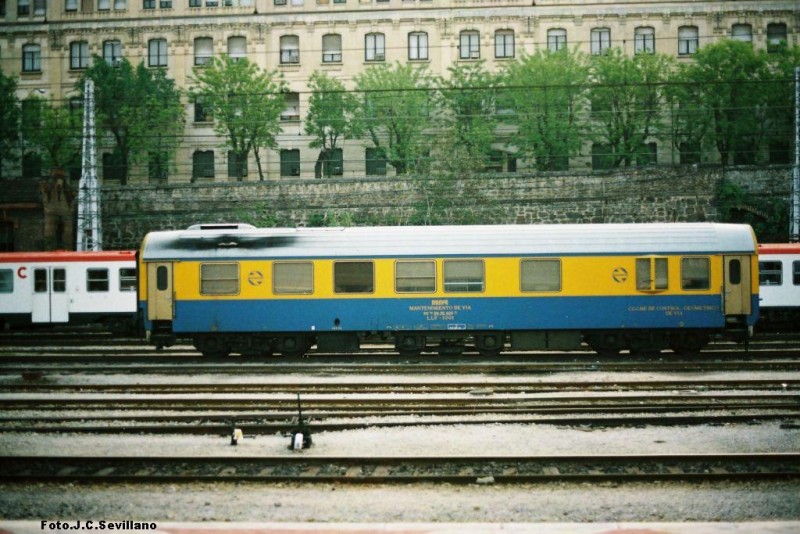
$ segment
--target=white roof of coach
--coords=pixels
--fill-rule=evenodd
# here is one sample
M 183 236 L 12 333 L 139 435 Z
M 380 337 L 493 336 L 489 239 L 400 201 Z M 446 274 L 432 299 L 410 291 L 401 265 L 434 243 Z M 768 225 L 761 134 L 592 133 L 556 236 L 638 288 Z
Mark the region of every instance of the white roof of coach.
M 267 229 L 187 230 L 152 232 L 144 239 L 143 256 L 144 261 L 267 258 L 317 258 L 491 256 L 661 254 L 752 253 L 757 249 L 752 231 L 748 225 L 701 223 L 656 223 L 652 224 L 604 224 L 378 227 Z

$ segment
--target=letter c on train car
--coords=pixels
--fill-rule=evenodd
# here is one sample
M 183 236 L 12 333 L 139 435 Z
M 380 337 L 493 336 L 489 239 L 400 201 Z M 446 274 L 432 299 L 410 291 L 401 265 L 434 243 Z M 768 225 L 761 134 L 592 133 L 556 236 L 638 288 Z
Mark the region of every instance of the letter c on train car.
M 27 278 L 27 273 L 26 275 L 27 267 L 23 266 L 24 267 L 19 267 L 17 271 L 17 274 L 19 278 L 23 279 Z

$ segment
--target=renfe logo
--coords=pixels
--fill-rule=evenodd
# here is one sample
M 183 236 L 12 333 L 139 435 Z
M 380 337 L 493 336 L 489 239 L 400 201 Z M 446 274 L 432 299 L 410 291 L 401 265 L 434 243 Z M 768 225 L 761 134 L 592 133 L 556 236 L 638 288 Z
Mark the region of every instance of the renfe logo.
M 17 274 L 19 278 L 23 279 L 27 278 L 27 273 L 26 275 L 27 267 L 23 266 L 24 267 L 19 267 L 17 271 Z

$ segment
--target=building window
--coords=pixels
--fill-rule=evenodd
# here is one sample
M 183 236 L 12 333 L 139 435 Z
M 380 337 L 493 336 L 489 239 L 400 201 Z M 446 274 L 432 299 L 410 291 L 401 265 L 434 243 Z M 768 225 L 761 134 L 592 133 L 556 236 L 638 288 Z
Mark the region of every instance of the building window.
M 108 269 L 102 268 L 91 268 L 87 270 L 87 292 L 105 292 L 109 291 L 109 273 Z
M 327 35 L 323 35 L 322 40 L 322 49 L 323 53 L 322 58 L 323 63 L 342 63 L 342 39 L 340 34 L 329 34 Z
M 408 34 L 408 60 L 428 60 L 428 34 L 424 32 L 412 32 Z
M 212 121 L 211 116 L 207 108 L 204 104 L 203 97 L 198 95 L 194 99 L 194 123 L 207 123 Z
M 233 59 L 238 60 L 241 58 L 245 58 L 247 54 L 247 44 L 246 37 L 242 36 L 233 36 L 228 39 L 227 47 L 228 51 L 228 56 Z
M 215 175 L 214 164 L 214 151 L 210 150 L 206 151 L 202 151 L 198 150 L 193 153 L 193 168 L 192 175 L 193 181 L 201 180 L 210 178 L 213 179 Z
M 115 0 L 114 3 L 114 9 L 117 10 L 123 10 L 127 8 L 127 0 Z
M 70 70 L 77 70 L 88 68 L 89 58 L 89 51 L 88 42 L 82 41 L 70 43 Z
M 366 174 L 370 176 L 387 176 L 387 162 L 382 151 L 374 147 L 367 147 L 365 154 L 365 160 Z
M 299 110 L 300 102 L 299 97 L 299 93 L 293 92 L 286 92 L 284 96 L 285 107 L 280 116 L 280 121 L 299 121 L 300 117 Z
M 98 0 L 97 5 L 97 9 L 100 11 L 105 11 L 110 10 L 110 0 Z
M 592 55 L 599 55 L 604 53 L 611 48 L 611 32 L 609 28 L 596 28 L 591 30 L 590 37 L 590 51 Z
M 170 9 L 173 7 L 172 4 L 172 0 L 160 0 L 160 8 L 165 9 Z
M 17 5 L 17 16 L 26 16 L 30 15 L 30 0 L 18 0 Z
M 202 37 L 194 39 L 194 66 L 204 66 L 210 61 L 213 55 L 213 38 Z
M 395 263 L 395 291 L 398 293 L 431 293 L 435 291 L 436 287 L 436 266 L 434 260 L 407 261 L 400 260 Z
M 189 7 L 201 7 L 201 1 L 203 0 L 189 0 Z
M 384 34 L 378 33 L 373 33 L 365 35 L 365 61 L 385 61 L 385 38 Z
M 41 72 L 41 49 L 40 45 L 33 44 L 23 45 L 22 52 L 23 52 L 22 65 L 22 72 Z
M 285 149 L 280 151 L 280 171 L 282 177 L 300 177 L 300 149 Z
M 552 52 L 556 52 L 566 48 L 567 46 L 567 31 L 564 29 L 552 29 L 547 31 L 547 42 L 548 50 Z
M 483 261 L 479 260 L 444 260 L 444 292 L 483 292 L 484 288 L 484 268 Z
M 157 0 L 143 0 L 143 9 L 155 9 L 156 1 Z
M 733 24 L 731 32 L 731 38 L 734 40 L 751 43 L 752 41 L 752 28 L 750 24 Z
M 157 152 L 150 152 L 148 155 L 148 179 L 149 183 L 158 184 L 163 184 L 167 183 L 168 179 L 169 163 L 165 154 Z
M 320 178 L 324 176 L 342 176 L 344 163 L 343 158 L 343 150 L 340 148 L 336 148 L 328 154 L 324 156 L 321 154 L 315 165 L 315 177 Z
M 228 177 L 240 180 L 248 175 L 247 154 L 239 154 L 234 151 L 228 151 Z
M 160 38 L 158 39 L 151 39 L 148 43 L 148 67 L 167 67 L 167 43 L 166 39 Z
M 200 265 L 200 293 L 204 295 L 235 295 L 239 293 L 239 265 L 236 263 L 206 263 Z
M 118 67 L 121 63 L 122 58 L 121 49 L 121 42 L 117 40 L 112 40 L 103 42 L 103 57 L 106 62 L 113 67 Z
M 66 0 L 65 3 L 65 11 L 69 12 L 73 12 L 77 11 L 78 7 L 78 0 Z M 4 0 L 0 3 L 4 4 Z
M 679 28 L 678 33 L 678 55 L 691 55 L 697 52 L 699 44 L 699 37 L 698 28 L 693 26 L 684 26 Z
M 465 60 L 466 59 L 480 59 L 480 34 L 476 31 L 463 31 L 460 33 L 459 44 L 459 59 Z
M 651 54 L 655 53 L 655 30 L 651 27 L 639 27 L 634 30 L 634 54 L 647 53 Z
M 374 264 L 370 261 L 338 261 L 334 263 L 334 293 L 370 293 L 374 292 Z
M 507 30 L 500 30 L 495 33 L 495 58 L 513 58 L 515 55 L 515 36 L 513 31 Z
M 280 37 L 280 64 L 297 64 L 300 62 L 299 53 L 299 37 L 294 35 L 289 35 Z
M 310 262 L 275 262 L 273 265 L 273 294 L 313 294 L 313 264 Z
M 788 42 L 787 33 L 787 26 L 783 23 L 771 23 L 767 25 L 767 51 L 770 53 L 775 53 L 785 48 Z

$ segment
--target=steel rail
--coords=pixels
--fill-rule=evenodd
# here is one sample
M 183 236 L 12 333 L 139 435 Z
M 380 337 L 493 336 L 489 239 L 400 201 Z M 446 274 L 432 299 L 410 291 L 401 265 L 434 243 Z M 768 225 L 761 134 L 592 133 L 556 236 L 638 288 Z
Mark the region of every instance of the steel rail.
M 647 481 L 666 480 L 699 481 L 778 479 L 794 479 L 800 477 L 800 453 L 748 453 L 740 454 L 613 455 L 557 456 L 413 457 L 319 457 L 304 455 L 233 457 L 154 457 L 120 456 L 112 457 L 0 456 L 4 469 L 0 474 L 0 480 L 11 482 L 40 481 L 106 483 L 158 482 L 232 482 L 361 483 L 384 484 L 413 483 L 485 483 L 504 484 L 562 481 Z

